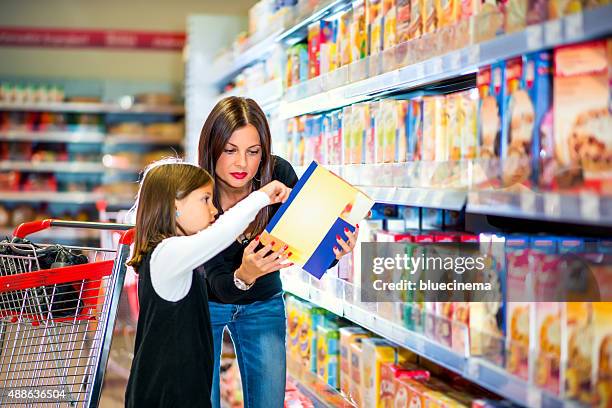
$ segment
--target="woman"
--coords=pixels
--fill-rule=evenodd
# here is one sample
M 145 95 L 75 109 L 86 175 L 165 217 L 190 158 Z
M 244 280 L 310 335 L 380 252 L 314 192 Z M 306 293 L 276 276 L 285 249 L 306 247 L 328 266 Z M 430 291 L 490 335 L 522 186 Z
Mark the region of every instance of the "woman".
M 283 406 L 285 389 L 286 365 L 285 337 L 286 331 L 285 309 L 279 267 L 273 263 L 281 255 L 278 251 L 267 254 L 262 250 L 244 253 L 244 248 L 261 233 L 280 205 L 264 208 L 240 237 L 229 247 L 205 264 L 209 296 L 209 306 L 213 330 L 215 357 L 212 398 L 213 407 L 219 407 L 219 367 L 224 327 L 228 327 L 236 350 L 242 381 L 246 408 L 274 408 Z M 212 174 L 215 181 L 214 203 L 220 215 L 249 195 L 247 194 L 276 179 L 291 188 L 297 183 L 296 173 L 287 161 L 271 154 L 271 135 L 265 115 L 254 100 L 236 97 L 229 97 L 218 102 L 206 120 L 201 133 L 199 145 L 199 165 Z M 334 251 L 337 259 L 353 250 L 358 234 L 357 229 L 354 234 L 348 232 L 346 240 L 340 239 Z M 247 280 L 243 276 L 261 276 L 256 280 Z

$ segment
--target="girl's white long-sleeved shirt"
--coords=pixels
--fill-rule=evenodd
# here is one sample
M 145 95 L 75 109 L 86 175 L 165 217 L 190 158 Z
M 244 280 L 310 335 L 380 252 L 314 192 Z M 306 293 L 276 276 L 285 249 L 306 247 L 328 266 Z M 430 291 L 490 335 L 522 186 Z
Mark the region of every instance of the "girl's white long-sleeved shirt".
M 152 285 L 156 293 L 165 300 L 175 302 L 184 298 L 188 293 L 191 287 L 194 269 L 206 262 L 225 249 L 242 233 L 255 218 L 258 212 L 271 202 L 268 195 L 259 191 L 255 191 L 223 214 L 210 226 L 191 236 L 176 236 L 165 239 L 158 244 L 151 255 L 150 270 Z

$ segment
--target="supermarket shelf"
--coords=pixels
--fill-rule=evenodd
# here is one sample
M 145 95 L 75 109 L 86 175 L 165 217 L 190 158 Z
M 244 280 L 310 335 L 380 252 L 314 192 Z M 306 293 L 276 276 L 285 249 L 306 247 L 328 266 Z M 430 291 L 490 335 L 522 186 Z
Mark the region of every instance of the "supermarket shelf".
M 305 283 L 303 278 L 297 277 L 293 274 L 281 274 L 284 290 L 347 319 L 387 339 L 461 375 L 465 378 L 499 395 L 516 403 L 533 408 L 572 407 L 580 406 L 571 401 L 565 401 L 546 392 L 508 373 L 501 368 L 483 359 L 475 357 L 468 357 L 450 349 L 430 339 L 419 333 L 413 332 L 393 322 L 380 317 L 375 312 L 377 303 L 364 303 L 360 305 L 346 301 L 346 282 L 332 277 L 333 283 L 327 282 L 328 286 L 334 288 L 334 293 L 322 290 L 311 284 Z M 305 276 L 307 272 L 300 272 Z
M 17 161 L 2 161 L 0 164 L 0 171 L 8 171 L 13 170 L 31 172 L 51 172 L 56 173 L 60 172 L 65 173 L 103 173 L 105 170 L 104 166 L 98 162 L 39 162 Z
M 105 103 L 76 103 L 72 102 L 52 103 L 14 103 L 0 102 L 0 111 L 35 111 L 58 112 L 93 113 L 136 113 L 159 114 L 168 114 L 177 115 L 184 114 L 184 107 L 180 105 L 160 106 L 153 105 L 135 104 L 128 107 L 123 107 L 119 104 Z
M 307 17 L 303 17 L 300 21 L 293 23 L 295 24 L 285 30 L 278 36 L 277 41 L 286 42 L 296 39 L 306 38 L 308 25 L 327 16 L 335 13 L 351 5 L 351 1 L 347 0 L 333 0 L 331 1 L 323 2 L 314 10 Z
M 392 52 L 405 45 L 400 45 L 383 53 L 363 59 L 348 66 L 348 72 L 343 75 L 334 72 L 297 85 L 298 92 L 288 91 L 303 97 L 297 100 L 286 98 L 281 102 L 279 110 L 281 120 L 304 114 L 329 110 L 370 99 L 390 92 L 418 87 L 445 79 L 449 79 L 475 71 L 478 67 L 497 61 L 530 52 L 601 37 L 611 32 L 612 5 L 608 5 L 544 23 L 530 26 L 524 31 L 504 35 L 482 43 L 473 45 L 439 56 L 378 75 L 369 74 L 369 67 L 379 67 L 386 52 Z M 347 83 L 352 73 L 357 73 L 354 78 L 364 79 Z
M 115 195 L 109 199 L 104 193 L 84 192 L 4 192 L 0 191 L 0 202 L 42 203 L 40 202 L 53 203 L 91 204 L 101 201 L 106 201 L 108 205 L 114 206 L 129 207 L 133 204 L 135 198 L 128 196 L 119 196 Z
M 253 45 L 242 52 L 237 58 L 215 64 L 215 71 L 220 74 L 212 80 L 217 84 L 218 88 L 222 89 L 224 85 L 230 82 L 240 71 L 258 61 L 262 60 L 275 44 L 283 42 L 287 43 L 297 38 L 305 38 L 307 28 L 309 24 L 350 5 L 352 1 L 346 0 L 332 0 L 325 2 L 325 1 L 312 11 L 308 12 L 308 16 L 297 16 L 297 21 L 285 21 L 281 20 L 277 29 L 271 28 L 269 35 L 259 40 L 254 38 Z M 288 16 L 284 16 L 286 20 Z
M 415 173 L 415 169 L 422 167 L 432 167 L 429 163 L 422 164 L 417 162 L 408 162 L 410 163 L 382 164 L 343 165 L 325 165 L 326 168 L 338 175 L 361 190 L 376 202 L 428 208 L 435 208 L 459 211 L 464 208 L 467 198 L 467 190 L 455 188 L 434 188 L 400 187 L 404 185 L 409 185 L 410 181 L 405 178 L 407 174 Z M 306 166 L 296 166 L 295 171 L 300 178 L 306 168 Z
M 100 239 L 100 231 L 83 229 L 78 229 L 58 228 L 51 230 L 45 230 L 32 234 L 28 238 L 35 242 L 44 241 L 48 241 L 52 242 L 61 241 L 86 240 L 91 240 Z M 8 237 L 12 237 L 13 233 L 13 229 L 9 228 L 0 228 L 0 240 Z
M 612 196 L 601 196 L 587 193 L 570 195 L 549 192 L 545 193 L 539 193 L 530 191 L 523 193 L 515 193 L 500 191 L 469 192 L 466 212 L 519 218 L 581 224 L 590 224 L 600 226 L 612 227 Z
M 220 73 L 212 80 L 221 89 L 245 68 L 264 58 L 271 50 L 277 42 L 277 38 L 283 29 L 279 29 L 257 42 L 243 52 L 235 59 L 216 64 L 215 63 L 214 72 Z
M 181 145 L 184 143 L 183 139 L 179 139 L 166 137 L 143 135 L 116 134 L 106 136 L 106 145 L 128 145 L 132 144 L 145 145 Z
M 467 197 L 467 191 L 435 189 L 413 188 L 389 187 L 378 187 L 356 186 L 377 202 L 410 206 L 443 209 L 459 211 L 465 206 Z
M 10 131 L 0 132 L 0 141 L 31 142 L 47 142 L 70 143 L 103 143 L 105 139 L 105 134 L 100 132 L 76 131 L 16 131 Z
M 254 88 L 236 88 L 220 95 L 219 99 L 231 96 L 235 96 L 248 97 L 255 100 L 264 110 L 267 110 L 270 106 L 278 104 L 283 94 L 282 79 L 276 79 Z

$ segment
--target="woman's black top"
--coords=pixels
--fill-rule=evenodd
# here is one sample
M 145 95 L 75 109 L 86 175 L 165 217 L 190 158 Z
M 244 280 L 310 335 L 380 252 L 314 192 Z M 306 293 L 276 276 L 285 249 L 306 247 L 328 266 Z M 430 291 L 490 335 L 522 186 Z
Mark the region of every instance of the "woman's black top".
M 233 273 L 241 266 L 244 249 L 248 243 L 243 244 L 235 241 L 232 245 L 204 264 L 207 276 L 209 300 L 221 303 L 240 304 L 249 304 L 254 302 L 268 299 L 282 290 L 282 285 L 279 272 L 274 272 L 257 279 L 253 287 L 247 291 L 243 291 L 234 286 Z M 274 163 L 272 179 L 277 180 L 289 187 L 293 188 L 297 182 L 298 178 L 290 163 L 277 156 L 271 156 Z M 272 217 L 276 212 L 281 204 L 270 206 Z

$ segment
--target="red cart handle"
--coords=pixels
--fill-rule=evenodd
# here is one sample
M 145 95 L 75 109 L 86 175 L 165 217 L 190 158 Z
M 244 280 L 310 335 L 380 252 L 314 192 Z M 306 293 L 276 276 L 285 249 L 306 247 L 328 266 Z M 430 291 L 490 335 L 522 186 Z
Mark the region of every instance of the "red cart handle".
M 91 229 L 125 231 L 120 241 L 121 244 L 130 245 L 133 241 L 134 232 L 133 229 L 134 225 L 114 223 L 90 222 L 66 221 L 51 219 L 44 219 L 46 220 L 35 221 L 23 223 L 16 227 L 12 236 L 23 239 L 29 235 L 52 227 L 86 228 Z

